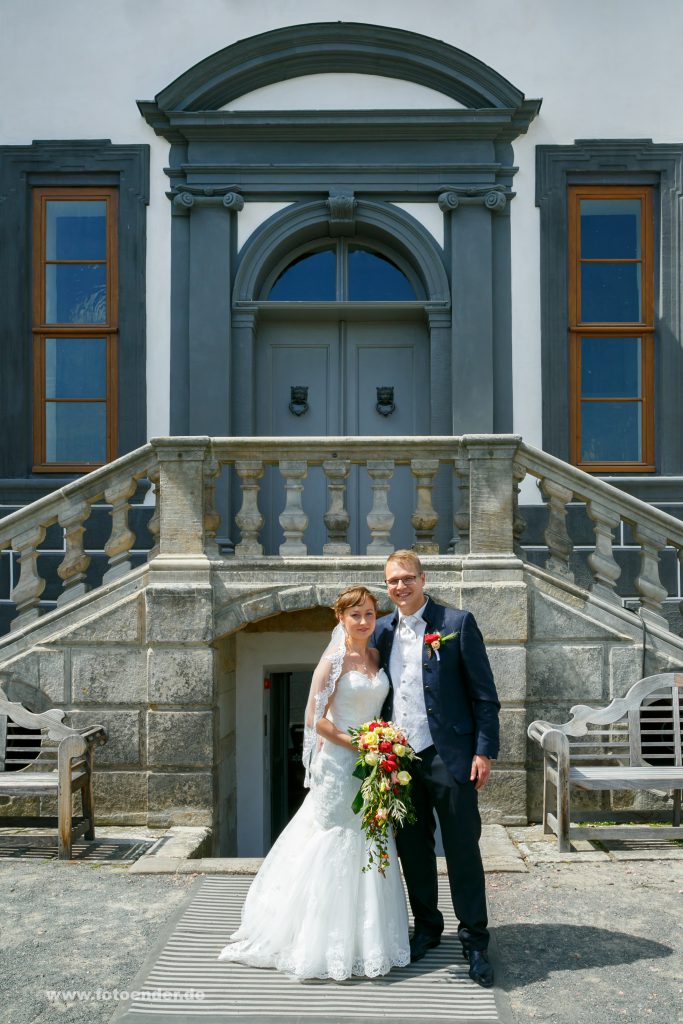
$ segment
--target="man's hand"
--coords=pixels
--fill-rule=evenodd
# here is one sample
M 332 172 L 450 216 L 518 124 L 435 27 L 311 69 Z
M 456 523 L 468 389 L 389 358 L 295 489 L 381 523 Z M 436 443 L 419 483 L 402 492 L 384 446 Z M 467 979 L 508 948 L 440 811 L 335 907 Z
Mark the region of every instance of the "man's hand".
M 481 790 L 488 780 L 491 769 L 491 759 L 483 755 L 475 755 L 472 762 L 470 781 L 475 781 L 475 790 Z

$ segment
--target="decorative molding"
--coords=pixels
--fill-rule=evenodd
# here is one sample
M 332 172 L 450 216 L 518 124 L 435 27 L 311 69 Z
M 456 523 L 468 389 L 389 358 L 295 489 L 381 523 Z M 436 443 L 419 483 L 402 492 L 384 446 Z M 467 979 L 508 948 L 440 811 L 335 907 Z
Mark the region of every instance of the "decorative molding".
M 329 198 L 325 201 L 329 212 L 329 232 L 331 236 L 350 236 L 355 234 L 355 213 L 357 205 L 357 201 L 353 193 L 330 192 Z
M 495 70 L 464 51 L 431 37 L 391 27 L 337 21 L 295 25 L 267 32 L 238 41 L 196 64 L 161 91 L 153 101 L 140 101 L 138 105 L 142 114 L 157 133 L 166 134 L 171 124 L 170 112 L 217 111 L 239 96 L 287 79 L 321 73 L 364 73 L 414 82 L 454 99 L 470 110 L 509 110 L 514 113 L 516 133 L 525 131 L 540 107 L 540 100 L 526 100 L 522 92 Z
M 453 212 L 461 206 L 468 205 L 483 205 L 492 212 L 501 213 L 507 209 L 508 198 L 513 198 L 514 193 L 502 186 L 470 186 L 464 187 L 454 186 L 438 195 L 438 203 L 440 208 L 444 213 Z
M 185 185 L 181 189 L 167 193 L 172 202 L 172 214 L 182 216 L 187 215 L 197 206 L 211 205 L 216 206 L 222 206 L 227 210 L 233 212 L 240 212 L 244 207 L 245 202 L 243 196 L 229 187 L 201 187 L 189 185 Z
M 649 139 L 578 140 L 568 146 L 537 146 L 536 151 L 536 204 L 540 208 L 541 246 L 541 323 L 543 411 L 543 449 L 566 461 L 569 456 L 569 439 L 567 321 L 567 186 L 572 183 L 619 184 L 647 182 L 658 186 L 658 199 L 655 203 L 656 232 L 660 240 L 658 269 L 660 304 L 656 327 L 657 365 L 656 396 L 656 459 L 658 472 L 666 475 L 683 473 L 683 380 L 680 369 L 683 334 L 683 297 L 680 290 L 683 271 L 683 144 L 655 144 Z
M 277 213 L 258 228 L 247 242 L 242 252 L 233 290 L 233 302 L 252 302 L 258 299 L 263 282 L 278 260 L 293 252 L 297 246 L 328 236 L 330 210 L 329 199 L 296 203 Z M 354 208 L 355 232 L 388 245 L 406 260 L 418 273 L 428 301 L 450 303 L 450 287 L 443 261 L 443 253 L 431 234 L 412 217 L 399 208 L 389 203 L 356 199 Z

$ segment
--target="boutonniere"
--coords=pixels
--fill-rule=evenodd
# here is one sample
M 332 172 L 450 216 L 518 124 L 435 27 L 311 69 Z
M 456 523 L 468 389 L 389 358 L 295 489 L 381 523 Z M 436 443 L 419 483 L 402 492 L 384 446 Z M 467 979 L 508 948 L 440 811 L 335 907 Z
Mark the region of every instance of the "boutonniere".
M 432 653 L 436 654 L 437 661 L 439 658 L 439 648 L 445 643 L 455 638 L 459 635 L 459 630 L 448 635 L 444 636 L 438 632 L 426 633 L 424 637 L 424 642 L 427 649 L 428 658 L 432 658 Z

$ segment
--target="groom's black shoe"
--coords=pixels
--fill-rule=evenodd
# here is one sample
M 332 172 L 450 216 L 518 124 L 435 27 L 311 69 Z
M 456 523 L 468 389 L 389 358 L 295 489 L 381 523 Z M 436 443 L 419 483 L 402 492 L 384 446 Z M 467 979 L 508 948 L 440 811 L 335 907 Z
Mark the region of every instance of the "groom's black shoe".
M 483 987 L 490 988 L 494 985 L 494 972 L 488 958 L 488 953 L 484 950 L 468 950 L 463 947 L 463 955 L 465 959 L 469 961 L 470 966 L 468 971 L 469 977 Z
M 411 964 L 423 958 L 428 950 L 437 947 L 440 943 L 440 936 L 424 932 L 417 932 L 410 940 L 410 944 Z

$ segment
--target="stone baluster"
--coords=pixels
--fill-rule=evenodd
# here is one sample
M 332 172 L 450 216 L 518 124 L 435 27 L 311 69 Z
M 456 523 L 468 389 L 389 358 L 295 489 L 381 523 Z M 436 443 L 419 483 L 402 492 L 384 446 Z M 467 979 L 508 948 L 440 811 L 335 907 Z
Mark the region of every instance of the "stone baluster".
M 329 498 L 329 507 L 323 518 L 327 529 L 328 540 L 323 547 L 323 554 L 331 556 L 343 556 L 351 553 L 351 546 L 348 542 L 347 535 L 350 522 L 350 517 L 345 505 L 347 480 L 350 470 L 350 460 L 331 459 L 323 462 L 323 469 L 327 478 Z
M 240 557 L 258 557 L 263 555 L 263 548 L 259 540 L 259 533 L 264 523 L 264 518 L 258 509 L 258 501 L 259 481 L 263 475 L 264 469 L 262 461 L 258 460 L 236 461 L 236 470 L 240 480 L 242 491 L 242 506 L 236 517 L 235 521 L 241 532 L 241 539 L 235 548 L 235 556 Z
M 83 538 L 85 531 L 84 525 L 90 514 L 92 504 L 86 500 L 75 500 L 59 511 L 58 523 L 65 530 L 65 557 L 57 569 L 57 573 L 64 583 L 63 589 L 57 600 L 57 606 L 64 605 L 86 593 L 89 588 L 86 581 L 86 576 L 91 557 L 85 553 Z
M 522 481 L 525 479 L 526 473 L 525 467 L 517 461 L 513 461 L 512 473 L 513 477 L 513 549 L 516 555 L 521 558 L 525 557 L 521 549 L 521 541 L 526 525 L 526 521 L 519 511 L 519 499 Z
M 546 477 L 541 480 L 541 489 L 548 506 L 548 520 L 544 534 L 544 538 L 550 553 L 546 565 L 547 570 L 569 581 L 574 582 L 574 574 L 570 567 L 570 559 L 573 549 L 573 544 L 568 532 L 566 523 L 567 517 L 566 505 L 573 497 L 573 490 L 566 487 Z
M 45 581 L 39 574 L 37 564 L 37 549 L 45 537 L 45 527 L 34 523 L 12 538 L 12 547 L 19 557 L 20 574 L 17 584 L 11 592 L 11 600 L 15 603 L 18 613 L 11 623 L 11 630 L 15 630 L 31 623 L 39 617 L 39 601 L 45 587 Z
M 160 548 L 159 541 L 161 513 L 160 504 L 161 500 L 160 481 L 160 468 L 157 463 L 148 471 L 147 475 L 153 486 L 155 504 L 153 513 L 148 524 L 148 529 L 153 539 L 154 543 L 148 555 L 148 560 L 155 558 L 159 553 Z
M 634 529 L 634 538 L 641 548 L 641 558 L 640 571 L 635 581 L 635 586 L 640 596 L 642 616 L 654 624 L 668 626 L 668 621 L 662 613 L 662 605 L 668 594 L 661 582 L 659 568 L 660 561 L 659 553 L 666 545 L 666 535 L 655 528 L 639 523 Z
M 461 449 L 459 454 L 454 460 L 454 470 L 457 480 L 457 508 L 453 518 L 456 534 L 451 543 L 450 547 L 454 553 L 468 555 L 470 550 L 470 466 L 466 451 Z
M 677 555 L 679 563 L 679 576 L 682 581 L 683 579 L 683 547 L 678 549 Z M 678 607 L 681 617 L 683 617 L 683 600 L 679 603 Z
M 303 540 L 303 536 L 308 524 L 308 519 L 302 507 L 303 480 L 307 477 L 308 467 L 306 461 L 292 460 L 280 460 L 279 469 L 284 479 L 286 495 L 285 507 L 279 517 L 279 521 L 283 531 L 285 539 L 279 548 L 279 553 L 284 556 L 294 557 L 307 555 L 307 547 Z
M 208 557 L 214 559 L 220 557 L 220 550 L 215 538 L 221 519 L 216 507 L 215 495 L 216 485 L 216 479 L 220 476 L 221 470 L 220 462 L 212 455 L 205 464 L 204 479 L 204 521 L 205 551 Z
M 108 567 L 102 579 L 105 584 L 117 579 L 132 569 L 129 553 L 135 542 L 135 535 L 128 525 L 129 501 L 137 489 L 137 480 L 127 474 L 115 477 L 104 491 L 105 501 L 112 506 L 110 513 L 112 524 L 110 536 L 104 547 L 109 559 Z
M 439 464 L 438 459 L 412 459 L 410 464 L 411 472 L 416 479 L 416 509 L 410 519 L 415 532 L 416 540 L 413 548 L 417 554 L 439 554 L 439 547 L 433 536 L 439 517 L 433 506 L 432 495 L 434 478 L 438 470 Z
M 373 505 L 367 516 L 367 522 L 371 535 L 371 540 L 366 549 L 367 555 L 387 555 L 393 552 L 394 548 L 391 542 L 390 536 L 395 517 L 390 511 L 388 503 L 389 482 L 394 472 L 394 460 L 369 460 L 367 464 L 367 470 L 370 478 L 373 495 Z
M 613 532 L 620 524 L 620 515 L 602 503 L 588 500 L 587 505 L 587 512 L 594 524 L 595 540 L 595 551 L 588 556 L 588 563 L 594 577 L 591 589 L 602 597 L 617 604 L 621 603 L 615 591 L 616 583 L 622 572 L 614 557 L 612 546 Z

